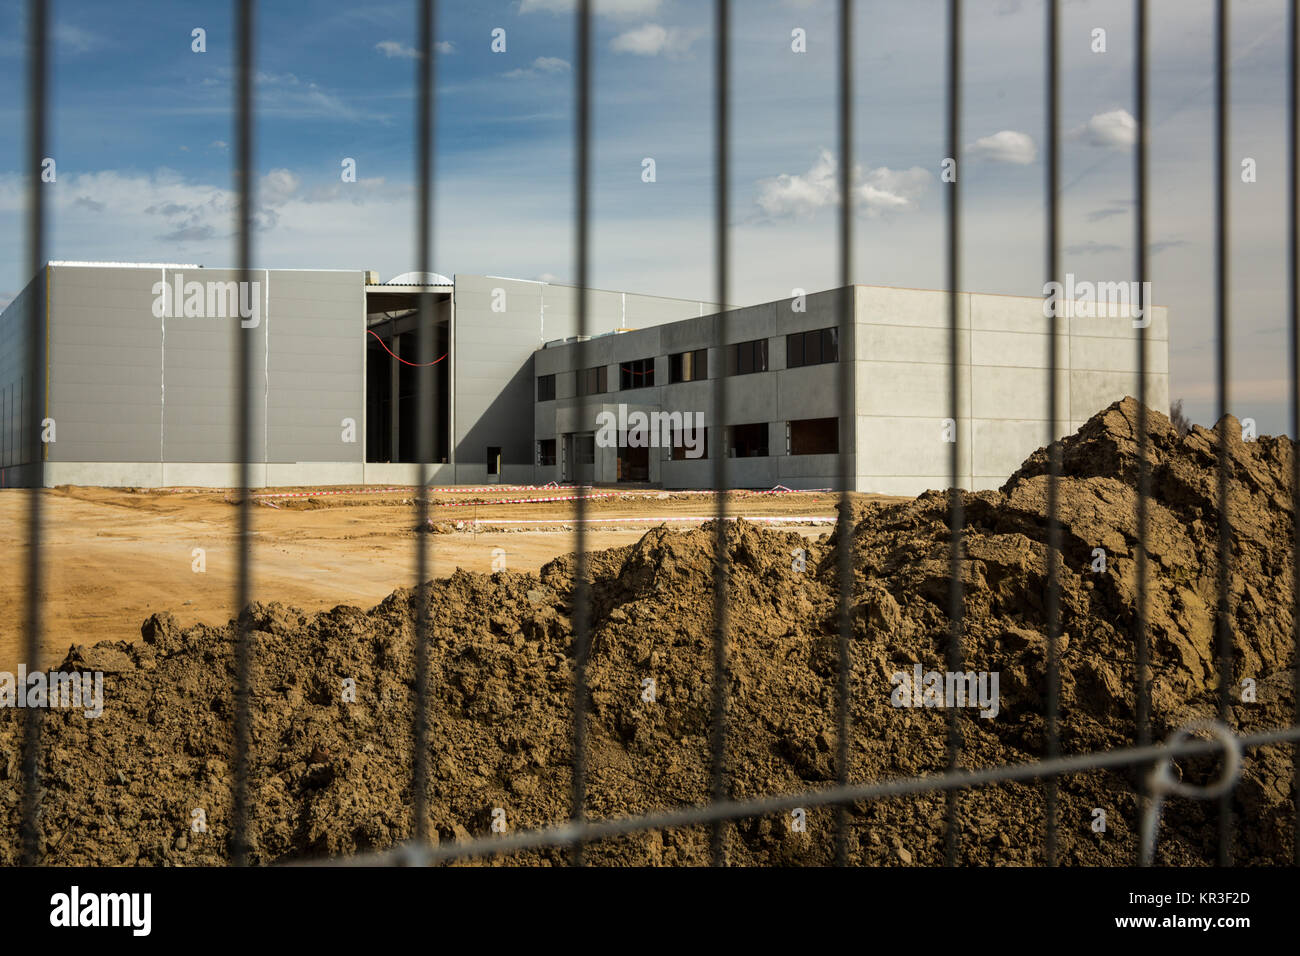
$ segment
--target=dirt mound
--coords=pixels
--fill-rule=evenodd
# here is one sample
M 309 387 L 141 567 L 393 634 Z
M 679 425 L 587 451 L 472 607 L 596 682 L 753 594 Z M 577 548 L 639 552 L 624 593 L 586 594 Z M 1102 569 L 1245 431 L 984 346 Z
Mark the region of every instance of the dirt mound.
M 234 675 L 231 628 L 179 628 L 169 615 L 154 615 L 142 626 L 143 642 L 73 647 L 66 666 L 106 672 L 103 715 L 46 712 L 41 829 L 47 861 L 66 864 L 223 863 L 227 857 Z M 413 686 L 412 591 L 402 589 L 368 612 L 345 606 L 312 617 L 276 604 L 252 607 L 255 648 L 252 797 L 255 861 L 263 863 L 387 847 L 410 833 Z M 431 816 L 441 842 L 487 834 L 498 808 L 512 831 L 566 819 L 571 765 L 572 635 L 569 620 L 573 556 L 547 564 L 539 575 L 459 573 L 431 585 Z M 630 547 L 593 553 L 589 815 L 644 814 L 708 800 L 713 527 L 689 531 L 652 530 Z M 727 529 L 731 604 L 728 783 L 736 798 L 803 790 L 834 780 L 835 544 L 739 523 Z M 1062 444 L 1062 747 L 1068 753 L 1130 744 L 1134 736 L 1134 667 L 1136 407 L 1131 400 L 1107 408 Z M 851 779 L 867 781 L 944 769 L 945 710 L 891 706 L 895 674 L 942 667 L 947 620 L 947 495 L 929 492 L 913 501 L 856 508 Z M 963 495 L 966 667 L 999 674 L 997 716 L 961 711 L 967 767 L 1034 760 L 1044 753 L 1046 456 L 1040 450 L 1000 490 Z M 1215 435 L 1199 428 L 1181 439 L 1162 415 L 1151 413 L 1150 640 L 1155 679 L 1152 730 L 1158 739 L 1192 718 L 1214 714 Z M 1258 701 L 1234 704 L 1234 723 L 1247 732 L 1291 721 L 1290 440 L 1230 444 L 1232 476 L 1234 678 L 1256 680 Z M 1136 855 L 1137 806 L 1127 774 L 1095 771 L 1060 780 L 1060 856 L 1067 863 L 1128 864 Z M 961 857 L 972 864 L 1041 862 L 1045 791 L 1038 784 L 1010 784 L 961 795 Z M 850 861 L 864 864 L 941 863 L 944 797 L 924 795 L 851 807 Z M 1272 748 L 1249 755 L 1235 800 L 1239 862 L 1285 863 L 1294 804 L 1288 749 Z M 803 833 L 784 814 L 742 821 L 729 831 L 729 860 L 737 864 L 817 864 L 833 860 L 831 812 L 809 808 Z M 704 827 L 609 840 L 589 849 L 591 863 L 701 864 L 709 858 Z M 1158 858 L 1172 864 L 1208 863 L 1213 857 L 1213 807 L 1181 798 L 1167 803 Z M 0 710 L 0 811 L 7 823 L 0 861 L 17 861 L 19 720 Z M 561 862 L 563 851 L 540 851 L 497 862 Z M 1208 759 L 1182 765 L 1188 778 L 1217 771 Z M 1106 833 L 1093 833 L 1094 807 L 1106 810 Z M 1096 548 L 1105 549 L 1106 571 L 1092 571 Z M 196 809 L 203 811 L 207 833 L 192 832 Z

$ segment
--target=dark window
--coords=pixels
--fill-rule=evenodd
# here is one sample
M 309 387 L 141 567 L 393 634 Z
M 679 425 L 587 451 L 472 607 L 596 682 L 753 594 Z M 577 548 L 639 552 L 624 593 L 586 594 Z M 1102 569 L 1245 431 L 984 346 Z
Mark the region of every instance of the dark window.
M 768 423 L 758 423 L 734 425 L 730 427 L 729 455 L 736 458 L 757 457 L 766 457 L 768 453 Z
M 582 434 L 575 437 L 575 460 L 577 465 L 593 465 L 595 461 L 595 437 L 591 434 Z
M 766 371 L 768 367 L 767 354 L 767 339 L 760 339 L 729 346 L 727 350 L 727 374 L 732 375 Z
M 577 386 L 576 391 L 579 396 L 594 394 L 599 394 L 607 392 L 607 366 L 599 366 L 582 370 L 576 373 Z
M 708 375 L 707 362 L 707 349 L 698 349 L 693 351 L 674 354 L 669 357 L 670 382 L 675 383 L 707 379 Z
M 649 358 L 620 363 L 620 390 L 624 390 L 649 387 L 654 386 L 654 358 Z
M 834 454 L 838 452 L 838 418 L 823 418 L 819 419 L 792 421 L 788 422 L 790 455 Z
M 822 342 L 820 330 L 809 333 L 804 333 L 804 365 L 822 364 Z
M 487 469 L 487 474 L 491 476 L 496 476 L 500 474 L 501 462 L 501 448 L 498 446 L 488 446 L 486 451 Z
M 554 466 L 556 463 L 556 439 L 548 439 L 546 440 L 539 440 L 537 444 L 538 466 Z
M 792 368 L 838 361 L 838 328 L 828 328 L 791 334 L 787 336 L 787 367 Z
M 709 428 L 700 429 L 696 428 L 687 435 L 679 430 L 673 432 L 672 438 L 671 459 L 675 461 L 688 460 L 702 460 L 708 457 Z M 695 448 L 688 448 L 686 444 L 687 436 Z
M 554 400 L 556 396 L 555 374 L 537 376 L 537 401 L 543 401 Z

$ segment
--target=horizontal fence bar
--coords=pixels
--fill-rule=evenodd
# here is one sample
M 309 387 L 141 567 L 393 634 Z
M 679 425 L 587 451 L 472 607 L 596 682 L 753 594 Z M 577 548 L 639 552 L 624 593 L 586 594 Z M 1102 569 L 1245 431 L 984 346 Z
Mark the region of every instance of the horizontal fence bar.
M 417 848 L 401 847 L 368 856 L 326 861 L 292 861 L 291 866 L 332 865 L 434 864 L 490 855 L 570 845 L 647 831 L 711 824 L 795 809 L 909 796 L 927 792 L 954 792 L 969 788 L 1158 762 L 1178 757 L 1204 756 L 1224 751 L 1224 745 L 1218 741 L 1188 740 L 1178 743 L 1090 753 L 1035 762 L 947 772 L 936 776 L 922 776 L 882 782 L 849 785 L 749 800 L 712 803 L 659 814 L 562 825 L 437 848 L 422 854 Z M 1288 727 L 1235 738 L 1242 750 L 1300 741 L 1300 727 Z

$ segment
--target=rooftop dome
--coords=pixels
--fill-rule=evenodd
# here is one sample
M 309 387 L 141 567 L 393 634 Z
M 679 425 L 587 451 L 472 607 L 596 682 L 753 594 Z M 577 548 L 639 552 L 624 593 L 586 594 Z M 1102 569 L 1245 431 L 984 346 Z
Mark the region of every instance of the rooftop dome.
M 453 285 L 453 280 L 437 273 L 423 272 L 405 272 L 383 283 L 389 285 L 418 285 L 422 286 L 443 285 Z

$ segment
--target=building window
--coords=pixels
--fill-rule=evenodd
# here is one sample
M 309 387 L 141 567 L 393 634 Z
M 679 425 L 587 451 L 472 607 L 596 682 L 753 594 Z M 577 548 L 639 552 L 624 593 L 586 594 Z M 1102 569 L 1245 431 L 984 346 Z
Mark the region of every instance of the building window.
M 729 456 L 734 458 L 763 457 L 768 456 L 768 424 L 765 422 L 730 426 Z
M 577 384 L 576 393 L 580 396 L 595 394 L 601 394 L 607 392 L 607 366 L 598 366 L 578 371 L 576 375 Z
M 707 349 L 698 349 L 692 351 L 674 354 L 669 356 L 669 365 L 670 383 L 676 383 L 707 379 L 708 375 Z
M 537 376 L 537 401 L 543 401 L 554 400 L 556 396 L 556 389 L 555 384 L 556 376 L 553 374 Z
M 828 328 L 791 334 L 787 336 L 787 367 L 790 368 L 834 362 L 838 361 L 838 328 Z
M 734 375 L 768 371 L 768 343 L 766 338 L 730 345 L 727 350 L 727 375 Z
M 574 443 L 574 454 L 576 465 L 595 465 L 595 439 L 594 434 L 577 434 Z
M 838 418 L 823 418 L 819 419 L 793 421 L 787 422 L 787 442 L 790 455 L 837 454 L 839 442 Z
M 556 463 L 556 450 L 557 444 L 555 439 L 547 439 L 537 441 L 537 465 L 545 467 L 554 466 Z
M 620 390 L 626 390 L 654 386 L 654 358 L 647 358 L 620 364 Z
M 488 446 L 486 452 L 487 474 L 490 476 L 499 476 L 501 473 L 501 466 L 502 450 L 500 446 Z
M 697 428 L 685 433 L 680 430 L 673 430 L 670 459 L 674 461 L 701 460 L 708 458 L 708 451 L 709 429 L 705 428 Z

